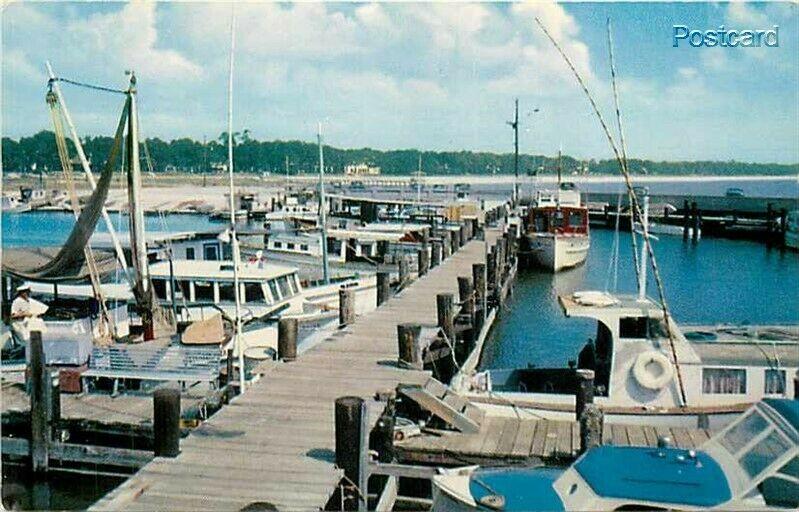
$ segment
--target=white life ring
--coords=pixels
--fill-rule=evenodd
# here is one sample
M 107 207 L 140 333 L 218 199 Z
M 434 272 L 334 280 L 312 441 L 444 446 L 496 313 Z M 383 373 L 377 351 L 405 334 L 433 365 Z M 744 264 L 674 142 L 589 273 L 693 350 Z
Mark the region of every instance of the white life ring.
M 652 390 L 660 390 L 672 380 L 673 376 L 673 367 L 668 357 L 662 353 L 657 351 L 650 351 L 641 354 L 638 356 L 632 369 L 636 381 L 643 387 Z

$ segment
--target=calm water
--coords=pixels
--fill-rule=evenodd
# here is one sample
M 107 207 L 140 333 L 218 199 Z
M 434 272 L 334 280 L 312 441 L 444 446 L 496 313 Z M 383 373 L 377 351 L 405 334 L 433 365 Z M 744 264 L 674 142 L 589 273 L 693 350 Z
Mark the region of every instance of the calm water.
M 74 216 L 67 212 L 40 211 L 18 214 L 2 215 L 2 247 L 29 247 L 54 246 L 62 244 L 67 238 L 75 223 Z M 222 229 L 224 224 L 210 221 L 207 216 L 192 214 L 169 214 L 162 217 L 153 215 L 145 216 L 146 231 L 150 232 L 165 231 L 188 231 L 218 229 Z M 128 216 L 110 213 L 116 231 L 123 232 L 128 232 Z M 97 223 L 97 232 L 107 233 L 105 222 L 101 218 Z
M 688 323 L 799 323 L 799 254 L 767 249 L 763 244 L 717 239 L 705 239 L 695 245 L 678 237 L 661 235 L 655 246 L 657 260 L 664 280 L 667 299 L 676 321 Z M 612 250 L 614 234 L 612 230 L 592 230 L 592 243 L 586 265 L 553 275 L 531 270 L 521 272 L 507 309 L 503 313 L 492 340 L 486 347 L 482 364 L 486 368 L 522 367 L 532 364 L 539 366 L 564 366 L 569 359 L 574 359 L 588 337 L 594 337 L 594 322 L 589 319 L 565 318 L 557 302 L 557 295 L 580 290 L 613 290 L 608 278 L 608 264 Z M 621 234 L 618 291 L 636 293 L 635 276 L 632 266 L 629 235 Z M 655 296 L 654 278 L 649 274 L 649 295 Z

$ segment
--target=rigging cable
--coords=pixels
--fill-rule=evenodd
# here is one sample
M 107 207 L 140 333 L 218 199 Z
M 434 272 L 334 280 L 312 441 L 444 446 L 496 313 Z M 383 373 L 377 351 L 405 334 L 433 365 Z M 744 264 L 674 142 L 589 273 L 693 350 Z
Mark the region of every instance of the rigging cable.
M 639 218 L 643 218 L 627 167 L 623 162 L 620 152 L 600 111 L 584 80 L 559 44 L 549 32 L 538 17 L 534 17 L 536 22 L 567 64 L 590 103 L 609 143 L 621 170 L 630 199 L 634 214 Z M 663 313 L 666 329 L 678 379 L 680 395 L 683 406 L 687 404 L 686 394 L 675 346 L 674 335 L 671 325 L 671 320 L 665 296 L 665 292 L 648 232 L 648 226 L 642 225 L 642 235 L 656 281 L 659 298 Z
M 127 91 L 120 89 L 118 89 L 81 82 L 61 77 L 55 77 L 48 80 L 48 83 L 51 84 L 54 82 L 61 82 L 98 91 L 121 94 L 126 95 Z

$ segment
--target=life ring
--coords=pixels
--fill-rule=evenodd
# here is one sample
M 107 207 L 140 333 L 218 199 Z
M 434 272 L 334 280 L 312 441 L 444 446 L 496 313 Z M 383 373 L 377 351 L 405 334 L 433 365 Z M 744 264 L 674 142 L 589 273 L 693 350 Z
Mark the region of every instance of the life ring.
M 652 390 L 660 390 L 672 380 L 673 376 L 673 367 L 668 357 L 660 352 L 656 351 L 650 351 L 641 354 L 638 356 L 632 369 L 636 381 L 643 387 Z

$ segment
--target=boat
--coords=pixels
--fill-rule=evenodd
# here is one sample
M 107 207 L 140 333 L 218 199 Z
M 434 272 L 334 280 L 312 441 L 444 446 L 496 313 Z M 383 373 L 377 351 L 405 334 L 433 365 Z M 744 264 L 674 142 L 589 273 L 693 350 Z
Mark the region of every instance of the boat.
M 574 420 L 576 369 L 585 369 L 595 371 L 596 403 L 604 411 L 606 423 L 693 427 L 703 421 L 714 427 L 720 427 L 752 403 L 766 397 L 794 396 L 793 376 L 799 368 L 799 326 L 680 326 L 670 317 L 666 321 L 662 308 L 651 299 L 633 295 L 618 295 L 596 291 L 583 291 L 559 297 L 559 303 L 568 318 L 592 318 L 596 323 L 596 334 L 582 349 L 575 365 L 563 368 L 528 368 L 486 371 L 475 374 L 469 381 L 469 396 L 485 408 L 513 415 L 515 408 L 521 408 L 541 417 L 560 420 Z
M 555 191 L 537 190 L 533 206 L 529 207 L 525 237 L 529 252 L 537 264 L 553 273 L 576 266 L 585 262 L 590 246 L 589 219 L 587 207 L 582 204 L 580 193 L 572 183 L 563 183 Z
M 588 450 L 568 468 L 544 467 L 480 468 L 476 466 L 446 470 L 433 478 L 433 512 L 483 510 L 568 511 L 662 510 L 796 510 L 799 505 L 799 400 L 767 399 L 756 404 L 721 431 L 706 441 L 696 451 L 671 447 L 664 439 L 655 447 L 599 446 Z
M 787 215 L 786 224 L 786 228 L 784 236 L 784 243 L 785 247 L 795 250 L 799 250 L 799 210 L 793 210 Z
M 31 205 L 21 200 L 17 197 L 8 195 L 3 195 L 1 200 L 2 214 L 23 213 L 31 210 Z
M 737 197 L 735 198 L 745 197 L 745 193 L 744 190 L 738 187 L 731 187 L 726 190 L 725 195 L 725 196 L 730 198 Z

